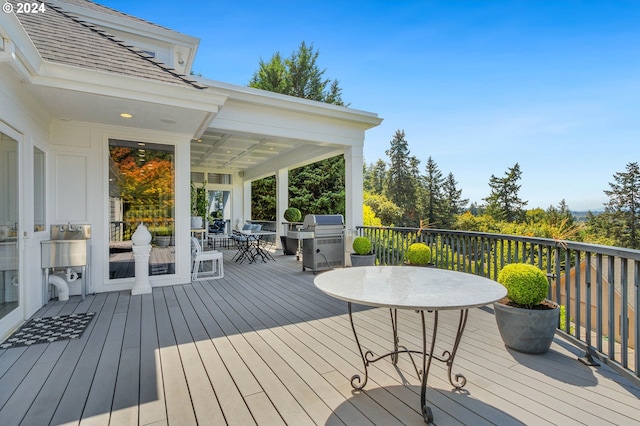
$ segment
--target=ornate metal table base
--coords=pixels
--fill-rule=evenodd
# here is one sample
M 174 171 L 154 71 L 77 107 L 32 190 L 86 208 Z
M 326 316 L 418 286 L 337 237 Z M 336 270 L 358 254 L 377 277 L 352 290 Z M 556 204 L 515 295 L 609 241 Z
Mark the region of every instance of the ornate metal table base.
M 433 311 L 434 317 L 431 342 L 428 349 L 427 344 L 425 311 L 415 311 L 421 315 L 423 343 L 422 351 L 412 350 L 399 345 L 397 309 L 390 309 L 391 320 L 393 335 L 393 351 L 377 357 L 369 350 L 363 353 L 353 321 L 352 308 L 352 303 L 348 301 L 348 310 L 350 322 L 354 335 L 364 366 L 364 381 L 358 373 L 351 378 L 351 384 L 354 389 L 361 390 L 366 386 L 368 379 L 368 365 L 389 356 L 393 364 L 397 364 L 399 353 L 408 353 L 418 377 L 421 381 L 421 396 L 420 401 L 422 414 L 426 423 L 433 423 L 433 417 L 432 410 L 427 404 L 426 392 L 427 388 L 427 382 L 431 365 L 434 358 L 446 364 L 448 369 L 448 379 L 453 388 L 460 389 L 466 385 L 466 378 L 461 374 L 453 374 L 452 370 L 457 350 L 465 328 L 468 316 L 468 309 L 461 309 L 455 341 L 451 351 L 445 351 L 439 356 L 434 353 L 438 327 L 438 310 Z M 422 369 L 418 368 L 412 354 L 420 354 L 422 358 Z

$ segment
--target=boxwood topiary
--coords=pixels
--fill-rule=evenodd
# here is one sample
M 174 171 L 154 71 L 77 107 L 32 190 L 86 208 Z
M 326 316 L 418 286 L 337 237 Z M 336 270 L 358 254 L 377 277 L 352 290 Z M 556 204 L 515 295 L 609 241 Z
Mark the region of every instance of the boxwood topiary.
M 367 255 L 371 253 L 371 242 L 369 238 L 361 236 L 359 236 L 354 239 L 352 246 L 355 253 L 359 255 Z
M 505 266 L 498 275 L 497 281 L 505 286 L 507 290 L 507 297 L 513 302 L 524 307 L 529 309 L 543 301 L 547 296 L 549 284 L 545 274 L 541 269 L 533 265 L 522 263 L 513 263 Z
M 301 221 L 302 215 L 299 209 L 292 207 L 285 209 L 284 215 L 284 219 L 289 222 L 297 222 Z
M 409 247 L 405 253 L 405 258 L 408 263 L 412 265 L 423 266 L 427 265 L 431 263 L 432 255 L 430 247 L 423 243 L 412 243 Z

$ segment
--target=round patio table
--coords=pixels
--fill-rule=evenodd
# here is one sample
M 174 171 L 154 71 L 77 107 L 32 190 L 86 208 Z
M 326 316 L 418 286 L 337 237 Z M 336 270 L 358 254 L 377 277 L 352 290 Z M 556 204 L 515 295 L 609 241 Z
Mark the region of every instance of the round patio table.
M 426 394 L 427 383 L 430 367 L 433 359 L 443 362 L 447 365 L 449 382 L 457 389 L 464 387 L 467 379 L 461 374 L 452 375 L 452 369 L 456 353 L 466 325 L 469 309 L 490 304 L 506 296 L 506 290 L 504 286 L 490 279 L 466 273 L 434 268 L 405 266 L 369 266 L 330 270 L 319 275 L 313 280 L 316 287 L 328 295 L 348 302 L 349 319 L 364 366 L 364 381 L 358 373 L 351 378 L 352 387 L 359 390 L 364 388 L 368 380 L 368 365 L 389 356 L 395 365 L 401 352 L 408 354 L 421 381 L 421 412 L 426 423 L 433 423 L 432 409 L 427 405 Z M 393 350 L 386 354 L 376 357 L 370 349 L 365 353 L 359 341 L 352 315 L 352 303 L 368 306 L 390 308 L 393 337 Z M 423 346 L 421 351 L 413 350 L 399 345 L 397 309 L 414 310 L 421 315 L 422 325 Z M 442 310 L 460 310 L 460 316 L 454 344 L 451 351 L 444 351 L 442 357 L 434 354 L 438 328 L 438 313 Z M 425 311 L 433 313 L 433 324 L 431 342 L 428 349 L 427 341 Z M 420 371 L 411 354 L 420 354 L 422 358 L 422 368 Z

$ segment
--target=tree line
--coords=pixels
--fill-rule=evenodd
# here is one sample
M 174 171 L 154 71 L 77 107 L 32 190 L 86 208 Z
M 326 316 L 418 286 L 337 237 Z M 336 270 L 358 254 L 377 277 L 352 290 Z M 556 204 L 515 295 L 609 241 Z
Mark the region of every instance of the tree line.
M 411 153 L 403 130 L 396 130 L 386 154 L 389 162 L 380 159 L 363 167 L 364 211 L 365 225 L 380 226 L 425 227 L 533 236 L 560 239 L 568 239 L 636 249 L 640 249 L 640 170 L 636 161 L 628 163 L 624 172 L 614 173 L 614 180 L 604 192 L 609 198 L 600 214 L 588 213 L 585 221 L 576 221 L 565 199 L 545 210 L 540 208 L 526 209 L 528 201 L 521 199 L 519 193 L 522 173 L 518 162 L 501 176 L 492 175 L 488 181 L 489 193 L 479 205 L 464 198 L 452 172 L 442 173 L 433 157 L 428 157 L 422 174 L 420 170 L 420 160 Z M 342 90 L 338 81 L 325 78 L 326 69 L 320 69 L 317 63 L 319 52 L 304 42 L 286 59 L 278 51 L 267 61 L 260 60 L 258 69 L 249 82 L 248 86 L 337 105 L 348 106 L 342 99 Z M 345 214 L 345 173 L 344 157 L 338 156 L 289 171 L 289 206 L 299 208 L 303 214 Z M 276 218 L 275 175 L 252 182 L 252 218 L 277 221 L 283 218 Z

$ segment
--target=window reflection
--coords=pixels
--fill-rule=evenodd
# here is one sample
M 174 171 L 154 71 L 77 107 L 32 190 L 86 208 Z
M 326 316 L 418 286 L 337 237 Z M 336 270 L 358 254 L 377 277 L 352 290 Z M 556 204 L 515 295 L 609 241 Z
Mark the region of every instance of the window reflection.
M 17 237 L 19 229 L 18 186 L 18 145 L 17 141 L 0 132 L 0 320 L 19 307 L 20 287 L 18 269 L 19 259 L 18 241 Z
M 111 279 L 135 277 L 135 267 L 132 250 L 131 236 L 139 223 L 145 223 L 152 235 L 153 248 L 150 258 L 150 275 L 175 274 L 175 252 L 173 242 L 173 234 L 175 215 L 175 161 L 174 146 L 117 140 L 109 140 L 110 164 L 109 185 L 110 217 L 109 264 Z

